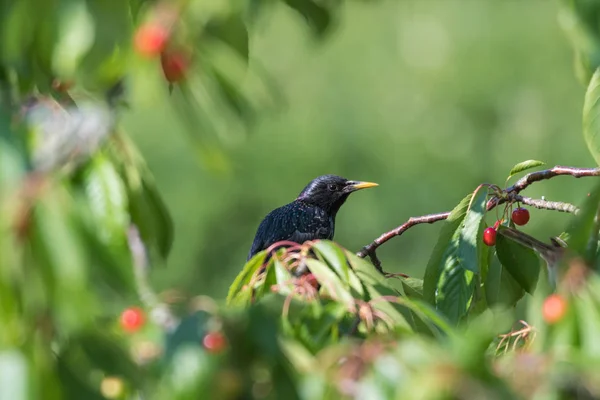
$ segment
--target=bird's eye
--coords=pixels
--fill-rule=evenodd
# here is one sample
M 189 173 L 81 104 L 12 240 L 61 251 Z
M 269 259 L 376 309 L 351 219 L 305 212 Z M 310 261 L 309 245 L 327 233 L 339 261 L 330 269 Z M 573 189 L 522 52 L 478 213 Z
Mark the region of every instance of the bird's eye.
M 331 191 L 337 191 L 338 188 L 337 185 L 333 184 L 328 184 L 328 190 Z

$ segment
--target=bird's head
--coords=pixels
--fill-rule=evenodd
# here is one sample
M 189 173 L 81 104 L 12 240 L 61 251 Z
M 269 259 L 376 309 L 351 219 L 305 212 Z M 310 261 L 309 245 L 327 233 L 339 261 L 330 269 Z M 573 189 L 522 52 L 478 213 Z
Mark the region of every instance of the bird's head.
M 370 182 L 354 181 L 350 180 L 334 175 L 323 175 L 312 180 L 301 192 L 297 199 L 306 203 L 316 205 L 328 211 L 333 214 L 337 212 L 352 192 L 362 189 L 378 186 L 378 184 Z

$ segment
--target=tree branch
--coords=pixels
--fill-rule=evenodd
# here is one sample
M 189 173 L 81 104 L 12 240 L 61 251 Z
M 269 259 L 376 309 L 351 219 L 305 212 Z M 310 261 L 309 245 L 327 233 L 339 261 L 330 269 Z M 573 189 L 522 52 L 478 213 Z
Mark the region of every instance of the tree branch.
M 373 264 L 379 271 L 383 273 L 380 260 L 376 257 L 376 249 L 384 243 L 396 236 L 400 236 L 408 229 L 416 225 L 426 223 L 430 224 L 439 221 L 447 219 L 451 212 L 442 212 L 444 213 L 431 214 L 418 217 L 411 217 L 407 222 L 392 230 L 383 234 L 368 245 L 364 247 L 361 251 L 357 253 L 357 256 L 363 258 L 369 256 Z
M 529 173 L 520 179 L 513 185 L 504 190 L 503 193 L 509 196 L 512 194 L 518 194 L 533 183 L 544 180 L 550 179 L 557 176 L 566 175 L 578 178 L 585 177 L 600 176 L 600 167 L 594 168 L 579 168 L 560 166 L 556 166 L 550 169 Z M 507 201 L 507 198 L 494 197 L 488 202 L 487 207 L 488 211 L 498 205 Z
M 527 205 L 540 209 L 552 210 L 561 212 L 565 212 L 575 214 L 579 213 L 579 208 L 569 203 L 563 202 L 548 201 L 541 199 L 534 199 L 518 195 L 514 197 L 515 200 Z
M 518 201 L 536 208 L 560 211 L 576 214 L 580 210 L 575 206 L 568 203 L 548 201 L 540 199 L 534 199 L 521 196 L 518 194 L 533 183 L 562 175 L 573 176 L 574 178 L 600 176 L 600 167 L 596 168 L 579 168 L 560 166 L 556 166 L 550 169 L 529 173 L 520 179 L 513 185 L 503 190 L 501 196 L 494 196 L 487 203 L 486 210 L 489 211 L 501 204 L 508 202 L 513 202 Z M 440 213 L 432 214 L 422 216 L 409 218 L 408 221 L 394 229 L 381 235 L 371 243 L 363 247 L 356 255 L 361 258 L 369 257 L 377 270 L 383 274 L 381 263 L 377 256 L 376 251 L 379 247 L 394 237 L 402 235 L 408 229 L 418 224 L 429 223 L 429 224 L 447 219 L 451 212 L 444 212 Z

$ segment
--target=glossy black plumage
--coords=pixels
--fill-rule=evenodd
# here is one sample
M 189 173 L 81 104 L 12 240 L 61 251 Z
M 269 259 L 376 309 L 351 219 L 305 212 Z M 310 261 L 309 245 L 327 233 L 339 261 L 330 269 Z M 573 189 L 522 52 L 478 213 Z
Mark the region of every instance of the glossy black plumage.
M 308 240 L 323 239 L 333 239 L 335 231 L 335 217 L 340 208 L 346 200 L 350 193 L 360 189 L 378 185 L 368 182 L 351 181 L 335 175 L 324 175 L 313 180 L 304 188 L 296 200 L 274 210 L 267 215 L 260 224 L 257 230 L 252 246 L 248 255 L 248 260 L 257 253 L 280 241 L 290 241 L 298 243 L 302 243 Z

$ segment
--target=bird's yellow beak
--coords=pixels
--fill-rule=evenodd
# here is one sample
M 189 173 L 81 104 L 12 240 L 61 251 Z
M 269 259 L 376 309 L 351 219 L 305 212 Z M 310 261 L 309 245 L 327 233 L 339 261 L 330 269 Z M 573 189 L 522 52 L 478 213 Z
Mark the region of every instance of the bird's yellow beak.
M 349 186 L 350 189 L 354 191 L 357 190 L 368 188 L 379 186 L 377 183 L 369 182 L 359 182 L 361 181 L 353 183 Z

